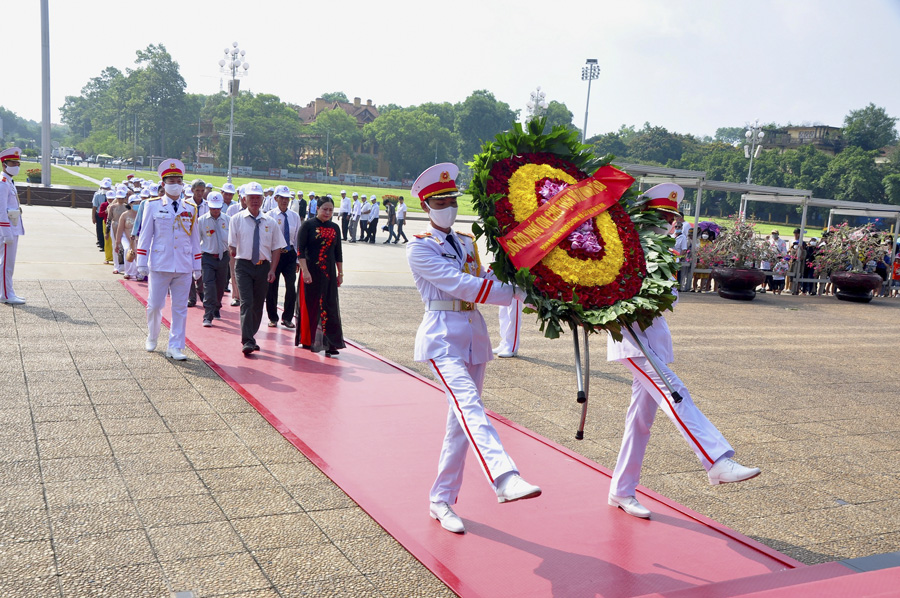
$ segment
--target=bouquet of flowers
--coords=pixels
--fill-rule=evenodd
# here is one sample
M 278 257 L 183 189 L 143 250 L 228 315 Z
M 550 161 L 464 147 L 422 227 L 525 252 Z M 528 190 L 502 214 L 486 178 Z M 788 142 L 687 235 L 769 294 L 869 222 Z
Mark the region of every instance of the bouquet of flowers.
M 890 242 L 886 234 L 876 230 L 874 224 L 869 224 L 853 228 L 844 223 L 836 227 L 832 227 L 823 235 L 822 242 L 818 247 L 812 262 L 817 277 L 821 271 L 827 274 L 840 271 L 865 272 L 867 262 L 882 260 L 891 250 Z

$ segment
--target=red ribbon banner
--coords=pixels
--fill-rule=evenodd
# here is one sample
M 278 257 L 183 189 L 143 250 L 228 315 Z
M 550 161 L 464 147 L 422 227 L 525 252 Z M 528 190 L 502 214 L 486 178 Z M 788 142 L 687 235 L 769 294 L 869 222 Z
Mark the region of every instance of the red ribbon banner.
M 609 165 L 597 170 L 593 176 L 565 188 L 551 198 L 514 229 L 499 240 L 514 266 L 518 268 L 534 266 L 574 230 L 589 219 L 597 216 L 617 202 L 634 181 L 631 176 Z

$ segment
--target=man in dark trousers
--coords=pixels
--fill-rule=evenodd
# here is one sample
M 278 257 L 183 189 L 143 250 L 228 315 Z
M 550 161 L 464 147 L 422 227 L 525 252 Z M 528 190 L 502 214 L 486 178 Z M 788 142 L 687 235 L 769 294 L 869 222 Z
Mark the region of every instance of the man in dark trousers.
M 229 219 L 222 211 L 224 200 L 221 193 L 213 192 L 206 198 L 209 211 L 198 219 L 198 226 L 200 230 L 201 265 L 202 275 L 204 315 L 203 327 L 211 327 L 213 319 L 221 317 L 220 312 L 223 297 L 230 274 L 230 254 L 228 248 Z
M 236 260 L 235 265 L 236 282 L 240 290 L 240 313 L 242 352 L 247 356 L 261 347 L 255 342 L 255 334 L 258 332 L 269 284 L 275 280 L 275 272 L 281 251 L 285 246 L 284 236 L 273 219 L 261 212 L 263 200 L 263 188 L 257 181 L 246 184 L 245 191 L 247 208 L 237 213 L 229 222 L 229 247 L 232 258 Z
M 288 209 L 290 198 L 290 192 L 287 186 L 281 185 L 275 188 L 275 198 L 278 206 L 266 214 L 276 222 L 285 239 L 286 246 L 278 259 L 278 264 L 275 270 L 275 280 L 270 283 L 266 299 L 266 304 L 269 327 L 276 327 L 278 322 L 277 304 L 279 291 L 279 278 L 283 276 L 285 284 L 285 291 L 283 311 L 281 321 L 284 328 L 294 329 L 293 319 L 296 308 L 297 291 L 296 280 L 297 259 L 298 257 L 295 245 L 301 222 L 300 217 L 294 212 Z

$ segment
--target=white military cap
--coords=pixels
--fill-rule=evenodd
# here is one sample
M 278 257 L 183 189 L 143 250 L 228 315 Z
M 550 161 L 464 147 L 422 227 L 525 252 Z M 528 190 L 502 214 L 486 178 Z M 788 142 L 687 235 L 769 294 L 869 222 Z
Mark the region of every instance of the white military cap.
M 440 163 L 430 167 L 420 174 L 412 186 L 411 193 L 422 201 L 432 198 L 455 197 L 461 195 L 457 188 L 455 181 L 459 171 L 458 167 L 452 163 Z
M 173 175 L 183 176 L 185 172 L 185 168 L 183 163 L 179 159 L 169 158 L 161 162 L 158 167 L 158 174 L 162 180 L 168 176 L 175 176 Z
M 662 211 L 673 213 L 679 213 L 678 207 L 684 196 L 684 189 L 679 185 L 672 183 L 662 183 L 652 187 L 643 193 L 642 196 L 648 197 L 649 201 L 645 205 L 644 209 L 656 209 Z

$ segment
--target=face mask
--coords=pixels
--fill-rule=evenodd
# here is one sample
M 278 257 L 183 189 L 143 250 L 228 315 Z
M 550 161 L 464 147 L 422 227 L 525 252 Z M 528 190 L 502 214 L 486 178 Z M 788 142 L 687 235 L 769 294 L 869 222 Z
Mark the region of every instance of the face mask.
M 708 234 L 705 234 L 701 235 L 701 238 L 704 239 L 708 239 L 709 237 L 709 235 Z
M 812 247 L 815 247 L 817 243 L 815 242 L 811 242 L 808 244 Z
M 183 189 L 183 184 L 170 184 L 168 183 L 164 186 L 166 194 L 170 196 L 179 197 Z
M 8 166 L 7 165 L 6 170 L 11 176 L 15 176 L 19 173 L 20 167 L 18 166 Z
M 459 208 L 452 206 L 441 209 L 431 209 L 429 212 L 429 216 L 431 220 L 437 227 L 444 228 L 448 228 L 454 225 Z

